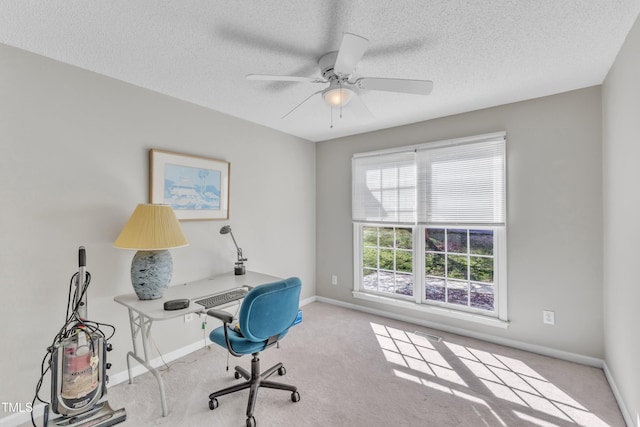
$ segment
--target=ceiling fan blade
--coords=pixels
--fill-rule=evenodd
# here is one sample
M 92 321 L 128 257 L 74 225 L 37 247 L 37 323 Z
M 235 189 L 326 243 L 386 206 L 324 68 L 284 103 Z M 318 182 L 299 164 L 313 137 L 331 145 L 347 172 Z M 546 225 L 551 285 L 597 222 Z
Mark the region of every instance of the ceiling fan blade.
M 350 75 L 355 69 L 365 52 L 368 46 L 368 40 L 360 36 L 349 33 L 344 33 L 342 41 L 336 59 L 334 68 L 334 72 L 339 75 Z
M 351 109 L 354 115 L 359 121 L 364 122 L 372 122 L 375 118 L 369 109 L 363 101 L 361 97 L 354 93 L 348 105 L 348 108 Z
M 241 28 L 240 26 L 229 23 L 217 22 L 214 26 L 215 35 L 219 38 L 227 40 L 235 45 L 242 45 L 252 50 L 272 52 L 280 56 L 295 57 L 305 61 L 314 61 L 316 58 L 314 53 L 310 52 L 308 48 L 297 40 L 293 40 L 284 36 L 278 35 L 271 37 L 266 34 L 258 28 Z
M 361 89 L 386 91 L 425 95 L 430 94 L 433 88 L 433 82 L 426 80 L 397 79 L 391 78 L 372 78 L 364 77 L 356 80 L 355 84 Z
M 327 81 L 323 79 L 316 77 L 294 76 L 271 75 L 255 74 L 249 74 L 245 76 L 249 80 L 274 81 L 288 81 L 292 82 L 323 83 L 327 83 Z
M 323 92 L 323 89 L 312 94 L 297 105 L 291 110 L 283 116 L 280 118 L 283 119 L 290 115 L 290 114 L 301 106 L 308 101 L 314 96 Z

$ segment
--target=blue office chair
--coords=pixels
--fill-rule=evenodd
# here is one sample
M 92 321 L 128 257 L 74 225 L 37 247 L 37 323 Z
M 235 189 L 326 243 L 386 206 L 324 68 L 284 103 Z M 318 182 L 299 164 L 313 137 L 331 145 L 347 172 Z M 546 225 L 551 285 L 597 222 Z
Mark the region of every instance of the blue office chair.
M 206 313 L 223 321 L 223 326 L 212 331 L 209 336 L 212 342 L 227 348 L 230 353 L 237 357 L 252 353 L 251 373 L 236 365 L 234 375 L 236 379 L 243 377 L 246 381 L 209 394 L 209 408 L 213 410 L 218 407 L 217 397 L 249 388 L 250 392 L 247 408 L 247 427 L 255 427 L 256 423 L 253 413 L 259 387 L 264 387 L 291 391 L 291 399 L 294 403 L 300 400 L 300 396 L 295 386 L 266 380 L 277 371 L 279 375 L 285 375 L 286 371 L 281 362 L 260 374 L 259 352 L 274 345 L 286 335 L 298 316 L 301 281 L 297 277 L 258 286 L 250 290 L 245 297 L 240 309 L 238 320 L 239 332 L 229 324 L 234 320 L 232 315 L 220 309 L 211 309 Z

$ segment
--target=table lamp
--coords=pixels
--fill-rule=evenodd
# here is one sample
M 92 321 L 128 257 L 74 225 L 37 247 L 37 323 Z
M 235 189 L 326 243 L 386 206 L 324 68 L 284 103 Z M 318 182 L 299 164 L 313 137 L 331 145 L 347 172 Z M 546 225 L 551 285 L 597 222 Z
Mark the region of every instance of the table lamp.
M 171 279 L 173 264 L 171 255 L 167 249 L 187 246 L 188 243 L 173 209 L 170 205 L 158 204 L 139 204 L 134 211 L 113 245 L 117 248 L 138 250 L 133 258 L 131 266 L 131 279 L 134 290 L 141 301 L 161 298 Z

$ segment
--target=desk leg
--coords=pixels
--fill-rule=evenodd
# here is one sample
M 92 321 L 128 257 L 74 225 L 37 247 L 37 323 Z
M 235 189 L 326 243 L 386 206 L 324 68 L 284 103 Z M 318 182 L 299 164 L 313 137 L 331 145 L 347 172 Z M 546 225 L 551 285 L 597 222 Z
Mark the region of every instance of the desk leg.
M 133 351 L 127 352 L 127 363 L 129 379 L 130 384 L 133 380 L 130 359 L 132 358 L 142 365 L 153 374 L 157 381 L 159 386 L 163 417 L 168 416 L 168 410 L 164 386 L 160 373 L 154 368 L 150 364 L 149 344 L 151 332 L 152 320 L 144 316 L 129 309 L 129 316 L 133 346 Z M 144 359 L 140 355 L 137 338 L 140 333 Z

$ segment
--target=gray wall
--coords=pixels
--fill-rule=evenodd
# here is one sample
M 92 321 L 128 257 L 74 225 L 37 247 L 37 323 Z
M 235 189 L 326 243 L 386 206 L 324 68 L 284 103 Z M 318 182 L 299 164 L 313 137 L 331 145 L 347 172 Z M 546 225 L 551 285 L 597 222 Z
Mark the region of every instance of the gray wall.
M 640 426 L 640 370 L 637 365 L 640 360 L 640 339 L 637 329 L 640 322 L 640 312 L 637 305 L 640 300 L 640 286 L 636 268 L 639 256 L 640 224 L 638 220 L 640 209 L 640 169 L 637 164 L 640 157 L 640 66 L 640 20 L 637 20 L 603 85 L 604 185 L 604 279 L 605 344 L 606 361 L 636 426 Z
M 600 86 L 370 133 L 317 143 L 317 292 L 320 296 L 373 309 L 381 310 L 479 334 L 541 346 L 585 356 L 600 358 L 604 357 L 602 289 L 602 231 L 601 99 Z M 508 264 L 508 308 L 510 328 L 503 329 L 440 316 L 404 311 L 353 298 L 353 270 L 351 209 L 351 157 L 353 153 L 486 133 L 503 130 L 507 132 Z M 556 326 L 542 324 L 543 309 L 555 310 Z M 338 286 L 331 285 L 332 274 L 338 275 Z
M 77 270 L 77 246 L 85 245 L 92 280 L 89 292 L 89 318 L 116 325 L 117 329 L 109 359 L 113 364 L 111 375 L 126 371 L 125 355 L 131 348 L 127 310 L 113 301 L 115 295 L 132 292 L 129 270 L 133 252 L 112 248 L 112 244 L 137 204 L 148 201 L 148 149 L 156 148 L 222 159 L 231 162 L 230 221 L 196 221 L 181 223 L 191 246 L 171 251 L 174 259 L 173 285 L 232 270 L 236 250 L 230 237 L 217 233 L 223 224 L 231 224 L 248 260 L 248 269 L 280 276 L 298 275 L 303 281 L 302 299 L 315 295 L 315 147 L 313 143 L 140 88 L 0 44 L 0 265 L 2 350 L 0 354 L 0 402 L 31 402 L 45 351 L 64 322 L 69 279 Z M 185 325 L 181 318 L 154 326 L 155 341 L 164 354 L 203 339 L 198 321 Z M 41 396 L 48 400 L 48 377 Z

